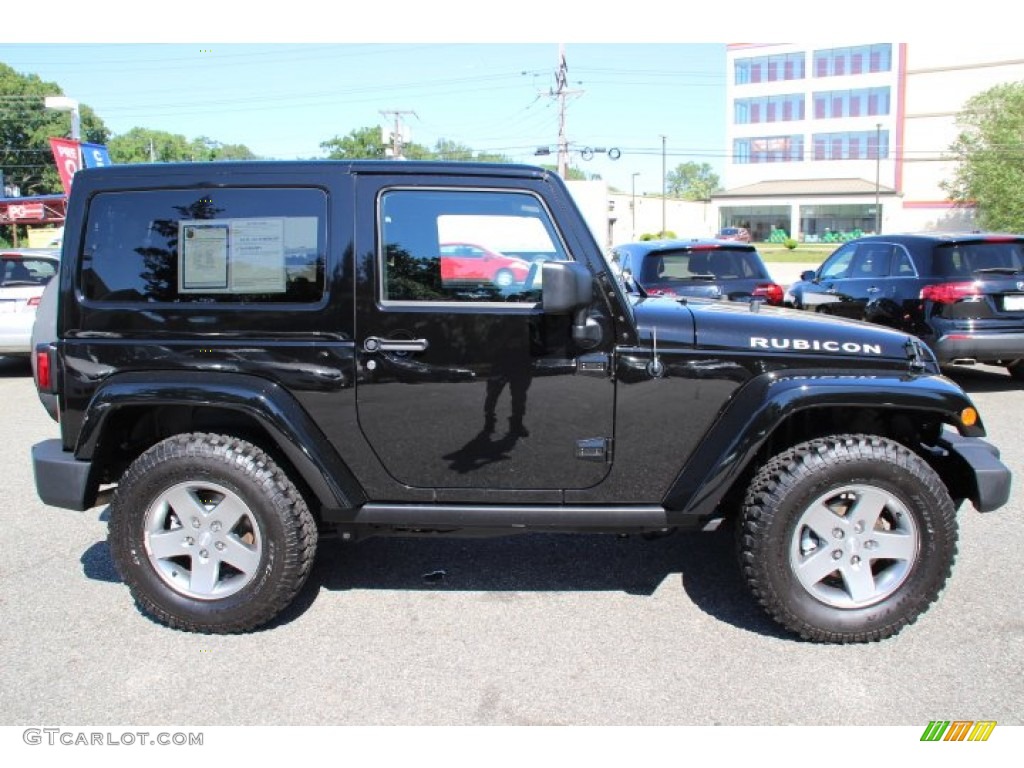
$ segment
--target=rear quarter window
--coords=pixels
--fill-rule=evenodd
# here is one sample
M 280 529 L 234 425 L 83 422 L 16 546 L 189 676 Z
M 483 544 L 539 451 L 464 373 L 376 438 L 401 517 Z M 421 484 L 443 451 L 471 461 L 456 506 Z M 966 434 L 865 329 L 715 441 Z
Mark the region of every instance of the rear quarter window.
M 79 273 L 80 288 L 86 300 L 101 302 L 246 303 L 304 303 L 321 301 L 325 285 L 327 195 L 320 189 L 242 189 L 238 188 L 110 192 L 96 195 L 90 203 Z

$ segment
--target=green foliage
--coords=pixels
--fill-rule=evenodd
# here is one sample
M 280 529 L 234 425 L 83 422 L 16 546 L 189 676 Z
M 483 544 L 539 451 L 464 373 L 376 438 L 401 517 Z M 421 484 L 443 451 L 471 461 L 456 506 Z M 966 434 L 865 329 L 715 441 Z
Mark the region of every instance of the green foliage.
M 791 251 L 797 248 L 798 244 L 799 244 L 797 240 L 792 238 L 786 238 L 783 243 L 784 247 Z
M 639 240 L 643 241 L 660 240 L 666 240 L 677 239 L 677 235 L 674 231 L 667 230 L 657 233 L 645 233 L 640 236 Z
M 391 145 L 383 141 L 380 128 L 373 126 L 367 126 L 350 131 L 345 137 L 337 136 L 320 144 L 321 148 L 328 152 L 327 159 L 355 160 L 360 159 L 386 159 Z M 403 156 L 410 160 L 432 160 L 478 162 L 510 162 L 505 156 L 492 153 L 474 152 L 471 148 L 452 140 L 442 138 L 437 141 L 433 149 L 411 142 L 403 145 Z
M 376 126 L 366 126 L 351 131 L 343 137 L 336 136 L 320 144 L 321 148 L 328 152 L 327 159 L 355 160 L 360 159 L 387 159 L 387 151 L 392 145 L 384 142 L 380 128 Z M 432 153 L 427 147 L 410 142 L 403 145 L 403 156 L 409 159 L 429 159 Z
M 580 169 L 570 165 L 566 170 L 566 180 L 577 181 L 586 181 L 601 180 L 601 175 L 592 173 L 588 174 Z M 557 173 L 557 165 L 551 164 L 540 164 L 540 167 L 555 173 Z
M 666 181 L 668 196 L 693 201 L 699 201 L 708 200 L 713 193 L 721 190 L 720 180 L 708 163 L 687 162 L 679 165 L 667 174 Z
M 957 116 L 958 137 L 950 148 L 958 161 L 953 177 L 940 184 L 952 200 L 961 205 L 977 205 L 978 224 L 986 229 L 1004 231 L 1024 231 L 1024 81 L 996 86 L 972 97 Z
M 23 195 L 61 194 L 63 190 L 49 142 L 50 137 L 69 137 L 71 130 L 71 113 L 44 108 L 45 96 L 64 95 L 62 89 L 55 83 L 43 81 L 37 75 L 23 75 L 6 65 L 0 63 L 0 168 L 4 170 L 5 180 L 19 186 Z M 105 143 L 109 135 L 108 129 L 89 106 L 79 104 L 81 137 L 84 142 Z
M 228 160 L 248 160 L 257 159 L 256 155 L 244 145 L 225 145 L 206 137 L 201 137 L 191 140 L 182 135 L 144 128 L 136 127 L 111 139 L 107 145 L 112 162 L 122 164 L 158 162 L 205 161 Z

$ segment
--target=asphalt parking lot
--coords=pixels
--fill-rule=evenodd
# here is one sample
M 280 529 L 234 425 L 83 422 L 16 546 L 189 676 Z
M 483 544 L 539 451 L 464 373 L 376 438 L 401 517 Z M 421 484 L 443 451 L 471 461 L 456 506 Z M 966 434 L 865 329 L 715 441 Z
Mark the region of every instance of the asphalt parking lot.
M 954 574 L 938 603 L 903 634 L 879 644 L 844 647 L 813 645 L 781 633 L 749 599 L 736 573 L 729 540 L 718 533 L 658 539 L 546 535 L 478 540 L 372 540 L 354 545 L 325 542 L 310 582 L 298 600 L 270 629 L 229 637 L 182 634 L 152 623 L 137 612 L 109 557 L 104 508 L 78 513 L 46 507 L 36 497 L 29 455 L 31 443 L 59 434 L 37 401 L 26 363 L 0 358 L 0 399 L 4 432 L 0 455 L 6 476 L 0 526 L 5 557 L 0 562 L 0 725 L 173 723 L 178 724 L 535 725 L 925 725 L 933 719 L 995 720 L 1001 725 L 1024 725 L 1024 619 L 1021 615 L 1024 442 L 1020 438 L 1024 393 L 1002 370 L 982 367 L 952 373 L 976 401 L 993 441 L 1016 476 L 1010 505 L 986 515 L 962 509 L 960 551 Z

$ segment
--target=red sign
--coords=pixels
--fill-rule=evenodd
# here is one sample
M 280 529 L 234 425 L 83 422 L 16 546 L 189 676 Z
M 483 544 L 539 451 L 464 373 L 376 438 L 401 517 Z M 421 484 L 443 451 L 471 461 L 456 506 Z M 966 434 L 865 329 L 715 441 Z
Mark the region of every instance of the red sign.
M 36 220 L 45 218 L 45 212 L 43 203 L 27 203 L 23 204 L 10 204 L 8 207 L 8 215 L 12 221 L 25 220 Z
M 70 193 L 73 177 L 76 172 L 82 167 L 80 143 L 74 140 L 51 138 L 50 142 L 65 193 Z

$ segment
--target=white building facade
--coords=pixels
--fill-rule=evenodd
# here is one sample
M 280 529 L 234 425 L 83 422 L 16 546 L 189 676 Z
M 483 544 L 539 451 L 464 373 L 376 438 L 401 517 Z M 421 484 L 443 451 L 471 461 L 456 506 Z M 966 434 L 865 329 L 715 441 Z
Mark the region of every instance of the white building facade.
M 950 204 L 940 184 L 954 173 L 949 148 L 956 138 L 956 117 L 968 99 L 996 85 L 1024 80 L 1024 60 L 1018 47 L 988 39 L 983 44 L 950 46 L 947 41 L 939 43 L 873 43 L 836 47 L 788 44 L 728 46 L 727 53 L 727 162 L 723 180 L 727 191 L 715 195 L 716 226 L 745 226 L 760 241 L 784 235 L 800 240 L 836 242 L 862 233 L 972 228 L 974 211 Z

